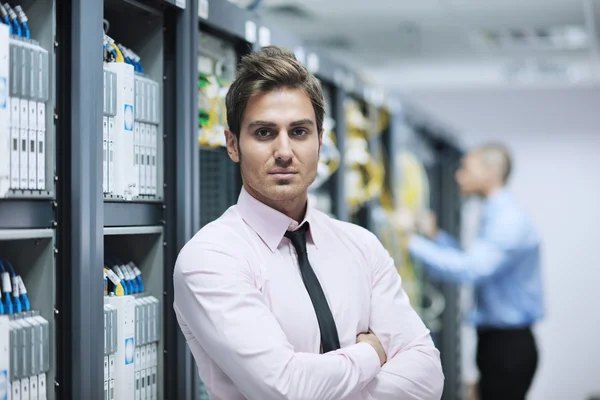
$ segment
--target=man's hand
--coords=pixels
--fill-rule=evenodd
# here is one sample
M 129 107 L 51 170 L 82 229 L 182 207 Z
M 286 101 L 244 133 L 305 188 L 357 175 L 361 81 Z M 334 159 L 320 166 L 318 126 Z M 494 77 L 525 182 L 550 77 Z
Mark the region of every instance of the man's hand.
M 416 229 L 416 217 L 413 212 L 409 209 L 404 207 L 400 207 L 396 209 L 392 215 L 392 219 L 396 227 L 400 229 L 403 234 L 412 234 Z
M 437 218 L 435 213 L 430 210 L 424 210 L 419 213 L 416 223 L 417 231 L 430 239 L 434 239 L 438 232 Z
M 380 365 L 382 366 L 387 362 L 387 357 L 383 348 L 378 338 L 372 333 L 360 333 L 357 337 L 357 343 L 365 342 L 371 345 L 376 351 L 380 359 Z

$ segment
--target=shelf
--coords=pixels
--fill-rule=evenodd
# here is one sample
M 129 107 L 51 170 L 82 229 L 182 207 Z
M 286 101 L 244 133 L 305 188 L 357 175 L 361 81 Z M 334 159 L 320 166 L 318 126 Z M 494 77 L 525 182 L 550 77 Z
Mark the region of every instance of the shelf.
M 12 189 L 7 193 L 6 198 L 11 199 L 53 199 L 53 192 L 49 190 L 41 190 L 19 189 Z
M 24 199 L 20 200 L 10 199 L 2 199 L 0 202 L 0 229 L 20 229 L 47 228 L 52 227 L 54 219 L 54 213 L 52 201 L 48 200 L 42 200 Z
M 18 240 L 0 241 L 0 257 L 9 261 L 17 274 L 21 276 L 26 287 L 32 310 L 38 310 L 41 316 L 49 322 L 50 368 L 46 376 L 47 388 L 47 399 L 54 400 L 54 385 L 56 370 L 55 325 L 54 305 L 56 297 L 55 286 L 54 239 L 43 232 L 46 237 L 32 239 L 24 238 Z
M 127 262 L 133 261 L 138 267 L 142 273 L 145 289 L 144 293 L 152 296 L 159 300 L 161 304 L 160 322 L 161 336 L 158 346 L 158 368 L 157 372 L 158 394 L 159 399 L 164 398 L 164 382 L 162 378 L 164 374 L 164 358 L 160 355 L 164 354 L 164 328 L 165 312 L 171 308 L 170 304 L 166 305 L 164 301 L 165 262 L 162 229 L 161 227 L 147 227 L 143 233 L 133 234 L 128 233 L 128 229 L 112 229 L 108 231 L 113 234 L 104 236 L 104 248 L 106 256 Z
M 217 0 L 208 0 L 208 19 L 199 18 L 201 28 L 204 24 L 210 30 L 222 33 L 238 41 L 246 41 L 246 24 L 248 21 L 255 22 L 257 18 L 257 15 L 241 8 L 229 1 Z
M 132 198 L 131 202 L 140 203 L 160 203 L 164 201 L 163 196 L 136 196 Z M 104 193 L 103 196 L 105 202 L 123 202 L 128 203 L 122 196 L 113 195 L 108 193 Z
M 48 82 L 48 98 L 45 104 L 45 139 L 44 143 L 45 161 L 45 190 L 22 189 L 11 189 L 5 197 L 12 199 L 51 199 L 55 197 L 55 190 L 56 140 L 54 118 L 56 100 L 55 79 L 55 56 L 54 52 L 55 24 L 55 10 L 54 1 L 26 0 L 20 0 L 12 2 L 13 6 L 20 5 L 27 16 L 31 34 L 31 39 L 48 52 L 48 68 L 47 72 Z
M 109 0 L 104 3 L 104 17 L 108 22 L 108 35 L 118 43 L 130 49 L 140 56 L 144 69 L 143 77 L 151 80 L 158 84 L 158 92 L 160 103 L 157 108 L 159 113 L 158 124 L 151 123 L 156 126 L 156 195 L 137 195 L 132 201 L 137 202 L 160 202 L 164 201 L 164 110 L 164 100 L 165 96 L 164 77 L 165 49 L 163 28 L 164 24 L 163 10 L 152 2 L 145 2 L 129 0 Z M 122 197 L 111 194 L 104 194 L 105 201 L 109 200 L 123 201 Z M 136 118 L 136 124 L 149 125 L 148 121 Z M 136 77 L 140 74 L 136 72 Z
M 136 235 L 141 235 L 162 234 L 163 230 L 163 226 L 145 226 L 141 227 L 122 227 L 104 228 L 104 235 L 107 236 Z
M 0 228 L 0 241 L 11 241 L 29 239 L 33 239 L 52 238 L 54 234 L 54 229 L 13 229 L 1 230 Z
M 111 227 L 147 226 L 153 226 L 162 225 L 163 217 L 163 205 L 155 203 L 141 203 L 119 202 L 104 202 L 104 227 Z

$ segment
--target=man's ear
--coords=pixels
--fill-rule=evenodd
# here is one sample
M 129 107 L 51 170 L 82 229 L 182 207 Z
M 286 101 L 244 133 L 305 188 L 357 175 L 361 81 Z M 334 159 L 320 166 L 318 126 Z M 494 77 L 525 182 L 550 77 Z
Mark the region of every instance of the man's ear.
M 319 134 L 319 153 L 320 153 L 322 146 L 323 143 L 324 129 L 321 129 L 321 132 Z
M 239 154 L 238 137 L 233 133 L 229 130 L 225 130 L 226 141 L 227 151 L 230 158 L 233 162 L 238 163 L 240 159 Z

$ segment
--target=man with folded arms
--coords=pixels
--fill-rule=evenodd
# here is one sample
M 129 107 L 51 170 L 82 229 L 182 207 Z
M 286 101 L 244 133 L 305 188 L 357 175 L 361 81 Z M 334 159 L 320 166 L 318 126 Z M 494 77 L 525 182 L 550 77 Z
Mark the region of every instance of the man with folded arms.
M 392 259 L 375 236 L 361 227 L 333 219 L 311 206 L 306 192 L 316 176 L 323 131 L 324 103 L 321 85 L 290 52 L 276 47 L 268 47 L 244 58 L 226 99 L 229 129 L 226 133 L 228 155 L 234 162 L 239 163 L 244 184 L 237 203 L 218 219 L 202 228 L 181 250 L 174 270 L 175 312 L 211 400 L 269 400 L 274 399 L 332 400 L 351 399 L 398 400 L 440 400 L 444 380 L 439 355 L 426 328 L 409 303 Z

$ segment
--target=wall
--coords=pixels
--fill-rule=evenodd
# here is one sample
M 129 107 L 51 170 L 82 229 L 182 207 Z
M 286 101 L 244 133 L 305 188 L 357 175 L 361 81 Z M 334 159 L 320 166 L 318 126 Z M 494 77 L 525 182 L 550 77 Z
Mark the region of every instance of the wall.
M 534 400 L 585 400 L 593 393 L 600 393 L 600 340 L 597 333 L 600 329 L 600 298 L 597 294 L 600 287 L 600 271 L 598 258 L 600 210 L 600 136 L 596 133 L 582 133 L 573 132 L 561 134 L 526 134 L 500 135 L 462 134 L 465 143 L 475 144 L 488 139 L 502 140 L 511 147 L 515 161 L 515 173 L 510 187 L 531 215 L 543 239 L 543 261 L 547 311 L 547 317 L 536 329 L 541 355 L 540 367 L 529 399 Z

